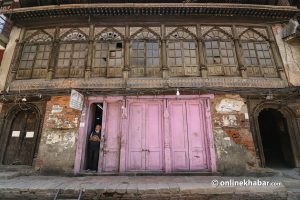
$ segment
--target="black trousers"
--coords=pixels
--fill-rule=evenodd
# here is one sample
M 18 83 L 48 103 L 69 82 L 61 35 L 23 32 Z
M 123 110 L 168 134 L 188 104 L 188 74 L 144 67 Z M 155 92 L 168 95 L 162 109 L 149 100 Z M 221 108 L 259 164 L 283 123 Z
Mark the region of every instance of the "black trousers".
M 87 169 L 94 170 L 98 171 L 97 170 L 98 168 L 99 152 L 99 148 L 92 147 L 94 148 L 89 147 L 88 152 Z

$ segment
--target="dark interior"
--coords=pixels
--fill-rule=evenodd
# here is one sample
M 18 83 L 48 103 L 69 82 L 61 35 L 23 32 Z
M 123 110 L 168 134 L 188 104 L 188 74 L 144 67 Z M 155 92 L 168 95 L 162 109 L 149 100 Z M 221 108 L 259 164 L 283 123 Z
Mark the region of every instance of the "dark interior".
M 264 154 L 266 167 L 277 168 L 285 168 L 294 167 L 293 155 L 291 145 L 290 137 L 288 132 L 287 121 L 285 117 L 278 111 L 274 109 L 265 109 L 260 112 L 259 119 L 258 117 L 259 123 L 260 131 Z

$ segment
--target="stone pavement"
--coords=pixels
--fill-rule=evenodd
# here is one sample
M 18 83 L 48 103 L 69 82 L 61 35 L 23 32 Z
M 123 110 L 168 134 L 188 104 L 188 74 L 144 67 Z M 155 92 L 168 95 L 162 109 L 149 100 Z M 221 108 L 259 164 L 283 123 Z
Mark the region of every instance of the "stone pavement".
M 206 199 L 204 200 L 212 199 L 216 200 L 231 199 L 244 199 L 277 200 L 284 199 L 295 200 L 300 199 L 300 191 L 298 194 L 296 189 L 300 189 L 300 180 L 295 179 L 282 176 L 254 178 L 256 177 L 235 177 L 213 176 L 93 176 L 73 177 L 51 176 L 21 176 L 8 178 L 0 177 L 0 199 L 17 199 L 21 200 L 36 199 L 46 200 L 49 199 L 54 199 L 56 193 L 60 189 L 61 191 L 58 199 L 75 199 L 79 194 L 80 190 L 83 190 L 82 199 L 152 199 Z M 251 179 L 253 186 L 220 186 L 223 184 L 233 184 L 233 181 L 244 181 L 244 178 L 249 184 Z M 275 186 L 254 186 L 255 183 L 258 184 L 258 178 L 263 184 L 263 180 L 273 184 L 279 184 Z M 291 191 L 292 187 L 296 192 Z

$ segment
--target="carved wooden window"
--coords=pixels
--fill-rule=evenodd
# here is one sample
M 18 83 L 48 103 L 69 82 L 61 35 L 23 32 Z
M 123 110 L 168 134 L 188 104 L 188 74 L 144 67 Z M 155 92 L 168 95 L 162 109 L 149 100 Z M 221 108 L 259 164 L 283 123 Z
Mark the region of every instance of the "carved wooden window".
M 249 76 L 264 76 L 277 77 L 278 75 L 275 69 L 273 62 L 269 44 L 264 37 L 254 31 L 250 30 L 245 31 L 241 36 L 242 47 L 244 60 L 244 64 L 247 66 L 247 72 Z
M 55 75 L 56 78 L 69 77 L 83 77 L 86 63 L 87 49 L 88 49 L 87 36 L 77 30 L 73 30 L 65 35 L 62 39 L 59 49 L 57 64 Z
M 160 46 L 159 42 L 158 37 L 151 32 L 147 30 L 143 30 L 143 31 L 137 34 L 133 39 L 131 45 L 131 76 L 159 76 L 160 74 L 160 57 L 159 50 Z
M 96 36 L 96 40 L 95 44 L 94 53 L 93 65 L 92 72 L 93 70 L 92 76 L 95 77 L 120 77 L 122 76 L 123 56 L 123 44 L 121 36 L 116 32 L 112 30 L 108 30 L 106 31 L 101 33 L 100 35 Z
M 17 74 L 16 78 L 18 79 L 37 78 L 44 78 L 46 77 L 52 46 L 52 38 L 47 34 L 43 32 L 41 32 L 37 34 L 28 39 L 25 43 L 23 47 L 21 55 Z
M 171 70 L 170 76 L 184 76 L 186 75 L 191 76 L 195 75 L 195 76 L 199 75 L 198 65 L 197 58 L 197 43 L 194 36 L 193 36 L 188 32 L 184 30 L 180 29 L 177 29 L 177 30 L 170 34 L 169 38 L 168 39 L 168 66 L 170 66 Z
M 204 38 L 205 40 L 205 46 L 206 60 L 208 67 L 208 71 L 210 75 L 226 75 L 231 76 L 238 75 L 238 73 L 235 55 L 234 50 L 234 45 L 232 39 L 225 33 L 221 30 L 214 28 L 207 33 Z

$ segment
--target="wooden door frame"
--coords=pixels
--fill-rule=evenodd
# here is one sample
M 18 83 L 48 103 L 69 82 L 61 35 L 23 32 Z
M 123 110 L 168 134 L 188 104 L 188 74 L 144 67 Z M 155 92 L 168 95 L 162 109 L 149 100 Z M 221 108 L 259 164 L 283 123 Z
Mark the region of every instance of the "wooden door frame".
M 19 113 L 23 111 L 20 107 L 19 105 L 14 104 L 12 105 L 7 105 L 10 107 L 4 115 L 3 118 L 4 120 L 2 128 L 1 140 L 0 142 L 1 146 L 0 151 L 0 164 L 3 164 L 5 156 L 8 143 L 9 136 L 11 132 L 11 128 L 14 120 L 17 116 Z M 40 141 L 42 128 L 43 114 L 41 113 L 44 113 L 45 104 L 43 101 L 42 105 L 35 105 L 35 103 L 28 103 L 28 104 L 31 108 L 33 110 L 37 113 L 37 125 L 35 131 L 38 134 L 36 138 L 34 150 L 34 154 L 33 156 L 31 165 L 34 165 L 34 159 L 37 157 L 38 149 Z
M 261 136 L 258 117 L 259 117 L 260 112 L 264 110 L 265 109 L 272 109 L 276 110 L 282 114 L 284 118 L 286 118 L 288 129 L 288 133 L 290 137 L 291 147 L 295 167 L 300 167 L 300 158 L 299 160 L 300 152 L 300 135 L 299 128 L 297 124 L 296 117 L 295 113 L 287 106 L 280 104 L 269 102 L 265 103 L 258 104 L 253 110 L 252 112 L 251 119 L 250 117 L 253 126 L 252 129 L 254 144 L 256 149 L 256 153 L 258 154 L 260 161 L 260 163 L 259 163 L 261 167 L 266 167 L 265 164 L 265 158 Z

